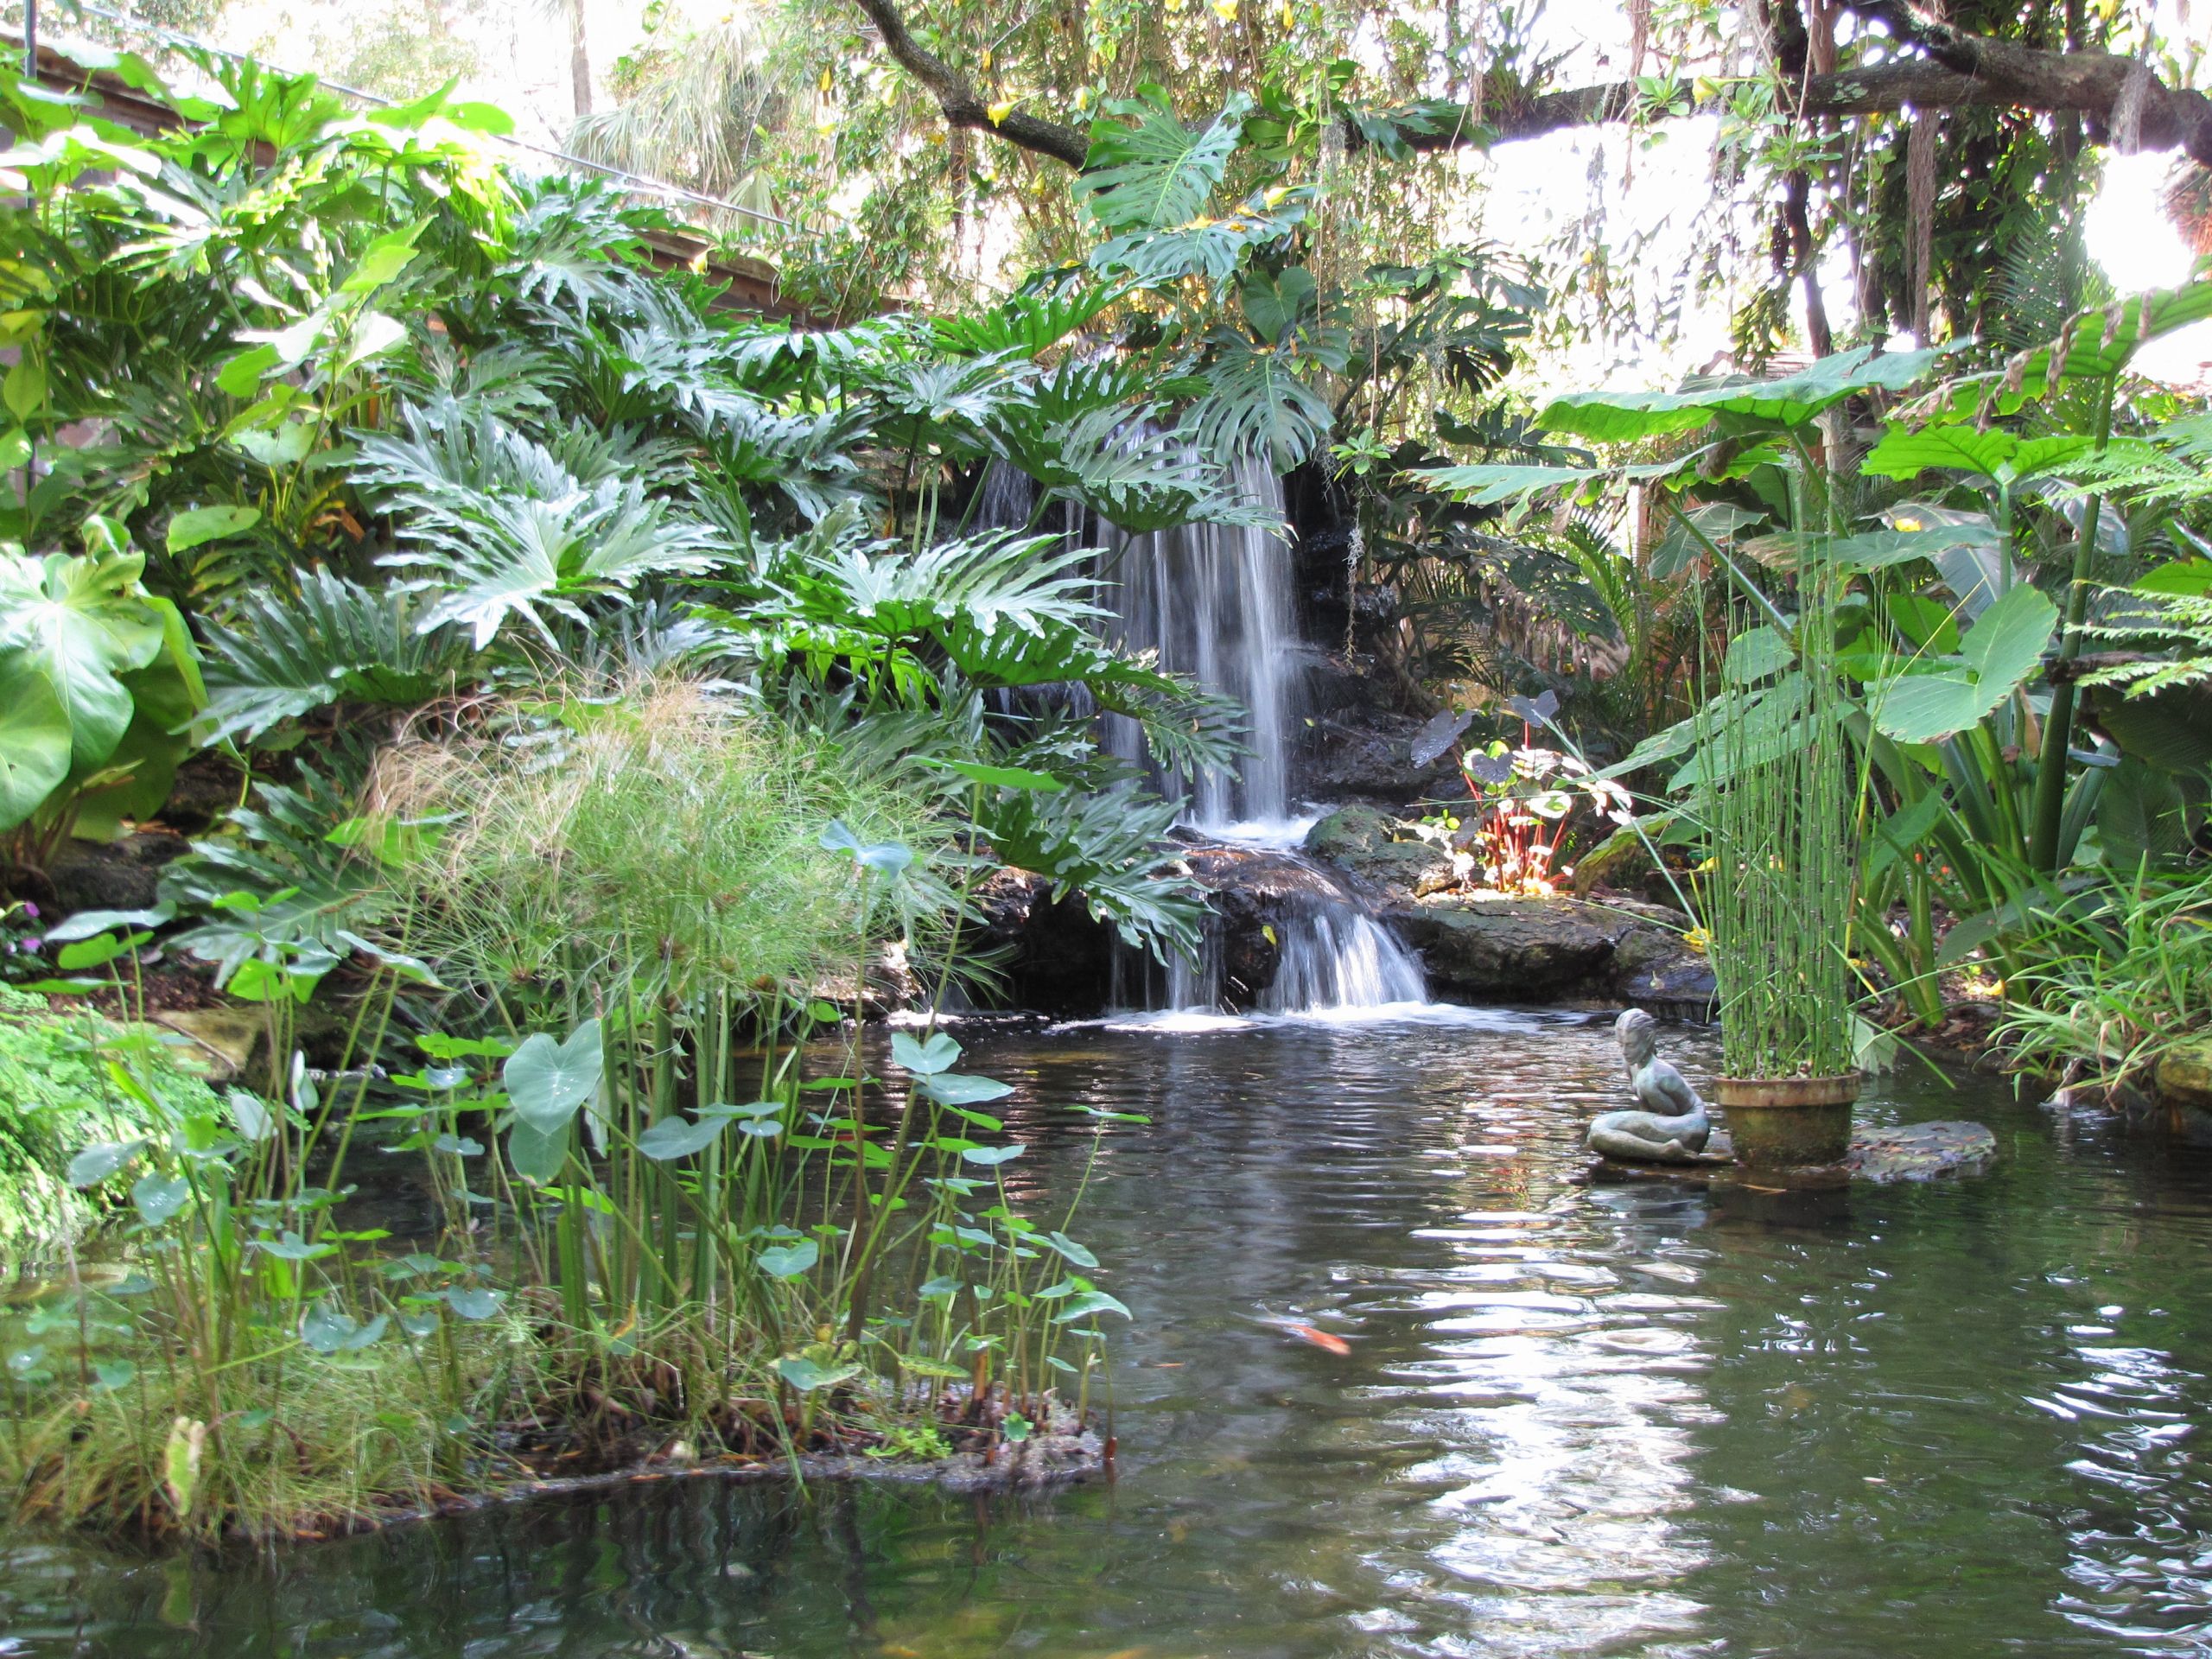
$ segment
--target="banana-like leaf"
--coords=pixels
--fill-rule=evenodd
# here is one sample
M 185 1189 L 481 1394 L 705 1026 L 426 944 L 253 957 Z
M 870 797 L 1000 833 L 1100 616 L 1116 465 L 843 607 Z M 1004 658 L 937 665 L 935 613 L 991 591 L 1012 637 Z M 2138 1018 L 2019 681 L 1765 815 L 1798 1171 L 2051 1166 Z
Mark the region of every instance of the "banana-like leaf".
M 1768 382 L 1735 382 L 1677 392 L 1636 391 L 1577 392 L 1554 400 L 1539 417 L 1539 425 L 1548 430 L 1573 434 L 1600 442 L 1625 442 L 1700 429 L 1721 419 L 1734 431 L 1802 427 L 1822 412 L 1852 397 L 1876 391 L 1898 391 L 1918 382 L 1955 346 L 1878 356 L 1873 346 L 1861 346 L 1821 359 L 1798 373 Z

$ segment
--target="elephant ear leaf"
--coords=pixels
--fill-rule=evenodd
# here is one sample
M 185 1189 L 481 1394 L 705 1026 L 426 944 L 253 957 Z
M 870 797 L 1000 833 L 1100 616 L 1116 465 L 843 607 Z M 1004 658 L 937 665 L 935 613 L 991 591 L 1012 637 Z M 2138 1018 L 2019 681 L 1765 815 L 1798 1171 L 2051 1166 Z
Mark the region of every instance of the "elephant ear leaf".
M 1926 742 L 1974 726 L 2033 674 L 2056 630 L 2059 616 L 2053 602 L 2032 587 L 2022 583 L 1993 602 L 1961 642 L 1960 655 L 1933 672 L 1904 674 L 1885 683 L 1876 694 L 1874 718 L 1880 731 L 1901 742 Z
M 504 1063 L 503 1077 L 518 1121 L 537 1135 L 550 1137 L 563 1130 L 581 1107 L 597 1092 L 603 1069 L 601 1021 L 596 1019 L 585 1021 L 563 1043 L 544 1033 L 533 1033 Z
M 108 551 L 79 556 L 54 554 L 40 560 L 14 554 L 0 558 L 0 645 L 46 677 L 67 715 L 73 763 L 82 771 L 98 766 L 112 753 L 131 720 L 132 698 L 119 675 L 146 666 L 159 654 L 164 639 L 161 617 L 136 590 L 143 560 L 134 553 Z
M 12 829 L 31 817 L 67 775 L 71 766 L 71 731 L 67 713 L 47 677 L 21 652 L 0 655 L 0 831 Z

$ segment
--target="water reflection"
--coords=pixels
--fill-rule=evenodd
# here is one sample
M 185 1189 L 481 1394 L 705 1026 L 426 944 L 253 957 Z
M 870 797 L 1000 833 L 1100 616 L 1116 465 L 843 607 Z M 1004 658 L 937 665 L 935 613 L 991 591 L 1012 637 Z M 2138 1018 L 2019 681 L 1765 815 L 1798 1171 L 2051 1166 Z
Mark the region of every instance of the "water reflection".
M 0 1652 L 109 1655 L 728 1655 L 1192 1659 L 1720 1653 L 1860 1656 L 2212 1651 L 2212 1508 L 2191 1431 L 2206 1409 L 2212 1230 L 2202 1170 L 2112 1143 L 2094 1119 L 2056 1122 L 2001 1096 L 1893 1089 L 1869 1104 L 1873 1116 L 1977 1115 L 1999 1127 L 2006 1164 L 1980 1183 L 1795 1198 L 1664 1185 L 1589 1189 L 1573 1184 L 1581 1122 L 1618 1098 L 1618 1062 L 1603 1027 L 1492 1013 L 1469 1020 L 975 1034 L 973 1064 L 1014 1084 L 1024 1179 L 1065 1192 L 1095 1147 L 1097 1164 L 1077 1232 L 1110 1264 L 1101 1280 L 1138 1314 L 1116 1351 L 1122 1481 L 1038 1503 L 982 1503 L 880 1488 L 791 1492 L 668 1482 L 245 1562 L 119 1562 L 74 1548 L 26 1545 L 0 1560 Z M 1097 1126 L 1075 1102 L 1150 1114 L 1151 1124 Z M 1347 1356 L 1294 1338 L 1283 1319 L 1344 1337 Z

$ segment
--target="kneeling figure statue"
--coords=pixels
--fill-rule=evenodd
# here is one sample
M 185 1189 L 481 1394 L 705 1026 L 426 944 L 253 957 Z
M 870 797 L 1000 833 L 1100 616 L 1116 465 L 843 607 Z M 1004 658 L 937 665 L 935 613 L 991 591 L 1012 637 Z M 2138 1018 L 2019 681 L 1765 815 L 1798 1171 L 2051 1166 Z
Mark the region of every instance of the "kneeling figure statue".
M 1586 1137 L 1587 1147 L 1610 1159 L 1639 1162 L 1689 1162 L 1705 1148 L 1711 1129 L 1705 1103 L 1673 1065 L 1656 1055 L 1656 1020 L 1642 1009 L 1630 1009 L 1621 1015 L 1616 1024 L 1616 1035 L 1630 1071 L 1632 1087 L 1643 1109 L 1606 1113 L 1592 1121 Z

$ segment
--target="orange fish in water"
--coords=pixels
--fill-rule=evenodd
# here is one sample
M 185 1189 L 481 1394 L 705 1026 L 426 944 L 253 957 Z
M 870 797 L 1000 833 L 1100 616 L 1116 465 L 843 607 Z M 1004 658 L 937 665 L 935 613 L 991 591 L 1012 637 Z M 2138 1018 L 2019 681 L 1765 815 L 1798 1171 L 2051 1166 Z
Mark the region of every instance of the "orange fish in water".
M 1280 1318 L 1262 1318 L 1260 1321 L 1290 1336 L 1339 1357 L 1349 1356 L 1352 1351 L 1349 1344 L 1343 1338 L 1308 1323 Z

